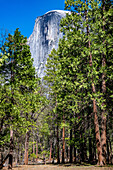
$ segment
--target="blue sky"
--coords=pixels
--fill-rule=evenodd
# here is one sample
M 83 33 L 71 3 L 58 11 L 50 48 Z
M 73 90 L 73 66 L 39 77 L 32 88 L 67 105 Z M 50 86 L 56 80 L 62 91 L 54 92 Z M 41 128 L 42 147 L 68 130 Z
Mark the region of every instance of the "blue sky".
M 64 4 L 65 0 L 0 0 L 0 32 L 2 28 L 3 30 L 7 29 L 8 31 L 8 32 L 12 33 L 14 32 L 16 28 L 20 28 L 19 29 L 23 35 L 29 37 L 31 34 L 33 30 L 35 22 L 35 20 L 37 17 L 42 15 L 51 10 L 63 10 L 65 5 Z

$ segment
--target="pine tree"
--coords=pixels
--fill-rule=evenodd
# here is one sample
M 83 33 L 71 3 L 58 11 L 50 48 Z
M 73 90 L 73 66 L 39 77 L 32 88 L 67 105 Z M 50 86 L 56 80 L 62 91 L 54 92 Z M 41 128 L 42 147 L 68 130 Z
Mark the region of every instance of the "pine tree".
M 9 162 L 9 168 L 12 168 L 13 152 L 14 144 L 13 131 L 18 127 L 23 128 L 21 127 L 26 127 L 28 122 L 25 123 L 26 113 L 30 111 L 27 107 L 28 111 L 23 109 L 26 105 L 28 101 L 27 100 L 26 95 L 30 94 L 31 92 L 35 91 L 36 82 L 35 73 L 35 69 L 34 69 L 30 51 L 29 47 L 27 44 L 27 38 L 24 38 L 21 34 L 17 28 L 14 34 L 14 35 L 9 34 L 8 37 L 1 50 L 2 50 L 1 56 L 3 59 L 5 55 L 7 57 L 4 61 L 0 68 L 2 76 L 1 78 L 2 78 L 1 90 L 2 90 L 3 88 L 5 93 L 4 94 L 1 98 L 2 101 L 0 106 L 2 109 L 2 116 L 1 118 L 5 127 L 9 126 L 10 133 Z M 1 91 L 1 95 L 2 95 L 2 91 Z M 29 107 L 30 109 L 30 104 Z

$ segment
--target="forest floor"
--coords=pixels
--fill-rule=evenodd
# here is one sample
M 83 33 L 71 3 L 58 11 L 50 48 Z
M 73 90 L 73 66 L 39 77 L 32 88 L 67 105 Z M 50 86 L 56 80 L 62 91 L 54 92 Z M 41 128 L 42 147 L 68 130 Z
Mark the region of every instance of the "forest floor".
M 44 165 L 18 165 L 18 167 L 14 167 L 13 170 L 113 170 L 113 167 L 104 167 L 90 166 L 84 166 L 80 165 L 80 166 L 68 164 L 66 165 L 67 164 L 55 165 L 48 164 Z M 4 167 L 3 170 L 7 170 L 7 167 Z

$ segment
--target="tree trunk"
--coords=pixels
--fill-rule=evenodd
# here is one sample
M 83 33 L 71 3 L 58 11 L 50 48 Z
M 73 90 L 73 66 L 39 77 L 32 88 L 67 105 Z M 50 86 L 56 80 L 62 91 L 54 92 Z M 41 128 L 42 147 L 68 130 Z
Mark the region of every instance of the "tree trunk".
M 25 141 L 25 149 L 24 162 L 25 165 L 28 165 L 28 154 L 29 140 L 29 134 L 30 136 L 29 132 L 30 134 L 29 130 L 26 134 Z
M 105 107 L 102 111 L 102 125 L 101 140 L 102 148 L 103 160 L 103 164 L 106 165 L 106 109 L 105 109 L 106 107 L 106 103 L 104 102 L 103 101 L 102 106 Z M 106 87 L 105 77 L 106 78 L 105 72 L 103 72 L 102 77 L 102 91 L 104 99 L 105 99 Z M 103 51 L 102 67 L 105 68 L 106 64 L 106 59 L 105 59 L 106 57 Z M 103 8 L 102 9 L 104 14 L 105 10 L 105 0 L 102 0 L 102 4 Z M 105 31 L 104 25 L 105 19 L 103 15 L 103 17 L 103 31 Z M 105 47 L 105 39 L 103 42 L 103 46 Z
M 20 147 L 18 142 L 17 156 L 17 163 L 21 162 L 20 161 Z
M 72 163 L 72 128 L 70 131 L 70 163 Z
M 71 121 L 72 117 L 72 114 L 70 114 L 70 129 L 71 127 L 70 132 L 70 158 L 69 162 L 72 163 L 72 119 Z
M 35 160 L 34 156 L 35 154 L 35 147 L 34 136 L 33 139 L 33 163 Z
M 74 161 L 73 159 L 74 163 L 76 163 L 76 148 L 74 143 Z M 76 138 L 76 124 L 74 124 L 74 141 Z M 75 111 L 74 113 L 74 119 L 75 117 Z
M 13 131 L 11 127 L 10 132 L 10 145 L 9 158 L 8 169 L 12 169 L 13 163 Z
M 96 140 L 97 149 L 98 157 L 98 165 L 99 165 L 103 166 L 103 162 L 102 151 L 101 142 L 99 129 L 99 125 L 97 113 L 97 107 L 95 97 L 93 100 L 93 107 L 94 121 L 95 128 Z M 92 94 L 95 94 L 96 92 L 95 85 L 93 79 L 93 75 L 91 79 L 92 79 Z M 90 51 L 89 62 L 90 67 L 92 67 L 92 63 L 93 63 L 92 59 L 92 55 Z M 89 37 L 89 27 L 87 23 L 87 34 Z M 87 12 L 86 10 L 85 15 L 86 21 L 88 21 Z M 89 50 L 91 46 L 90 44 L 90 41 L 89 39 L 88 44 Z M 86 0 L 85 0 L 85 4 L 86 2 Z
M 38 161 L 38 141 L 36 141 L 36 161 Z
M 100 137 L 99 126 L 97 114 L 96 108 L 95 101 L 94 99 L 93 103 L 95 106 L 93 107 L 94 109 L 93 113 L 94 111 L 94 123 L 95 127 L 96 141 L 97 148 L 98 158 L 98 165 L 103 166 L 103 160 L 102 153 L 101 142 Z
M 106 165 L 106 114 L 104 110 L 102 112 L 102 125 L 101 138 L 102 151 L 103 159 L 103 164 Z
M 84 114 L 83 112 L 84 117 L 84 121 L 83 119 L 84 125 L 83 124 L 84 127 L 83 132 L 83 136 L 84 140 L 83 145 L 84 150 L 83 151 L 84 157 L 84 161 L 88 160 L 87 159 L 87 148 L 86 143 L 87 145 L 87 141 L 86 134 L 85 136 L 87 129 L 86 131 L 87 127 L 85 126 L 87 126 L 86 122 L 88 121 L 85 115 Z
M 55 159 L 56 147 L 55 149 L 56 143 L 56 139 L 55 135 L 56 137 L 55 130 L 55 126 L 54 129 L 54 135 L 53 146 L 52 144 L 53 148 L 52 150 L 53 152 L 53 159 L 52 163 L 55 163 Z
M 58 121 L 57 124 L 57 163 L 59 164 L 60 163 L 59 150 L 59 130 Z
M 62 163 L 66 162 L 65 161 L 65 157 L 64 159 L 65 153 L 65 127 L 63 127 L 62 142 L 63 142 L 62 155 Z M 65 123 L 64 113 L 63 116 L 63 123 Z

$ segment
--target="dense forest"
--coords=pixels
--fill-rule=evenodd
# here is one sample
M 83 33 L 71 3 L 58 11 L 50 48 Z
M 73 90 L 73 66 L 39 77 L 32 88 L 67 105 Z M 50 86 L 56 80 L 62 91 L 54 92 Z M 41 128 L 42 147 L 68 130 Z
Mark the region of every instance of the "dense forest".
M 112 152 L 113 148 L 113 85 L 113 17 L 113 1 L 103 0 L 65 0 L 65 9 L 71 11 L 71 13 L 67 13 L 65 18 L 62 19 L 60 26 L 64 36 L 59 42 L 58 48 L 57 50 L 53 49 L 48 59 L 46 67 L 46 75 L 43 80 L 43 82 L 37 77 L 31 56 L 30 50 L 27 44 L 27 39 L 22 35 L 18 29 L 11 35 L 1 37 L 0 52 L 0 168 L 2 168 L 4 163 L 8 163 L 8 169 L 12 169 L 13 162 L 15 163 L 28 165 L 28 161 L 38 162 L 42 160 L 52 163 L 64 163 L 68 162 L 73 163 L 78 163 L 82 164 L 84 162 L 101 166 L 108 164 L 113 164 L 113 156 Z

